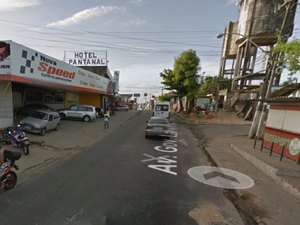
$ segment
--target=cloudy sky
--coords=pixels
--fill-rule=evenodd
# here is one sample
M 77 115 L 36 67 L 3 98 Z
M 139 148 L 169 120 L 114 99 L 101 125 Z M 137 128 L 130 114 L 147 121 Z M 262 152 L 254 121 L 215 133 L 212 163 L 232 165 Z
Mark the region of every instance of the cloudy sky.
M 0 40 L 12 40 L 56 58 L 62 60 L 66 51 L 80 51 L 84 50 L 107 51 L 110 71 L 120 71 L 120 93 L 139 93 L 160 94 L 162 90 L 161 80 L 159 74 L 165 69 L 172 69 L 174 64 L 174 58 L 178 56 L 184 51 L 191 49 L 196 50 L 202 68 L 201 73 L 208 75 L 216 75 L 218 71 L 222 40 L 217 39 L 216 35 L 223 32 L 229 21 L 238 21 L 238 8 L 235 4 L 236 0 L 94 0 L 0 0 L 0 11 L 1 15 L 0 24 Z M 300 17 L 298 8 L 296 18 L 294 36 L 299 38 Z

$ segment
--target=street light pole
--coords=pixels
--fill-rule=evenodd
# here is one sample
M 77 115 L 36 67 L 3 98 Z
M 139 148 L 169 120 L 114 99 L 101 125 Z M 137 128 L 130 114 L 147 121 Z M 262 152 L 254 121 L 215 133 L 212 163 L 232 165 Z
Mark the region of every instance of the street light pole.
M 268 99 L 271 93 L 271 90 L 275 75 L 275 71 L 277 66 L 278 60 L 279 62 L 280 57 L 282 57 L 282 53 L 278 53 L 272 52 L 272 59 L 271 64 L 269 68 L 268 78 L 268 82 L 265 82 L 266 84 L 264 96 L 263 100 Z M 263 126 L 263 122 L 266 121 L 267 117 L 267 108 L 268 104 L 264 101 L 260 104 L 262 104 L 262 108 L 257 128 L 256 129 L 255 137 L 256 139 L 261 137 Z M 277 42 L 278 42 L 281 37 L 283 33 L 284 28 L 285 28 L 288 16 L 291 8 L 295 1 L 291 0 L 289 1 L 284 3 L 281 7 L 282 7 L 286 6 L 285 13 L 281 27 L 279 31 Z M 251 138 L 250 134 L 249 135 Z

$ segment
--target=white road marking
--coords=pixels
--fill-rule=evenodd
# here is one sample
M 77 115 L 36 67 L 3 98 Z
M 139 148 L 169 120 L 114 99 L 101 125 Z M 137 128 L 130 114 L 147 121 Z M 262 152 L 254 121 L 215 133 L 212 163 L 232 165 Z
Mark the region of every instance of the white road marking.
M 246 175 L 236 171 L 224 168 L 219 167 L 203 166 L 197 166 L 199 167 L 194 167 L 189 169 L 188 172 L 189 176 L 190 176 L 195 180 L 208 185 L 221 188 L 234 189 L 244 189 L 251 188 L 256 183 L 251 178 Z

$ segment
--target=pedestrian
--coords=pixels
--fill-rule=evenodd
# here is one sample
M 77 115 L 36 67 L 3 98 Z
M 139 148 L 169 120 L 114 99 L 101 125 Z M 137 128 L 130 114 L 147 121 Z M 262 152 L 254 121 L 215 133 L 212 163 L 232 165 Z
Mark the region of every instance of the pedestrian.
M 104 129 L 109 128 L 109 114 L 107 111 L 104 115 L 103 121 L 104 123 Z

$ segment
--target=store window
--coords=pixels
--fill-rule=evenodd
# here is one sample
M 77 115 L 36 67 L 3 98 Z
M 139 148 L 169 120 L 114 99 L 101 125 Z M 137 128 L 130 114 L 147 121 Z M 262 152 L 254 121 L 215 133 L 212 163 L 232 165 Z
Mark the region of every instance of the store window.
M 25 102 L 34 102 L 53 103 L 63 103 L 64 99 L 64 94 L 63 92 L 49 91 L 37 90 L 39 91 L 33 90 L 26 90 L 25 93 Z

